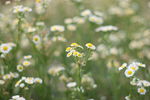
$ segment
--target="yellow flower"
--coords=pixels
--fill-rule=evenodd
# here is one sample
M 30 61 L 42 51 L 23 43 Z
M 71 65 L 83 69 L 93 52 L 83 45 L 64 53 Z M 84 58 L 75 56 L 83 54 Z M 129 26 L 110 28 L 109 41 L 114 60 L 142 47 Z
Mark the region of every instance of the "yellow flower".
M 40 0 L 36 0 L 36 3 L 40 3 L 42 1 Z

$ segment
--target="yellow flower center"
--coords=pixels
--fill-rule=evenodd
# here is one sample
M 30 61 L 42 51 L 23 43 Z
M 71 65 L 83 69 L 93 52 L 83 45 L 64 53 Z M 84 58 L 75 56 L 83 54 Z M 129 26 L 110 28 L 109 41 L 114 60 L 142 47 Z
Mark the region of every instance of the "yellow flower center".
M 131 71 L 126 72 L 129 74 L 127 75 L 130 75 L 134 72 Z
M 7 45 L 6 47 L 5 45 L 3 48 L 4 51 L 7 51 L 8 49 Z
M 140 92 L 143 93 L 144 91 L 144 89 L 140 89 Z
M 132 70 L 136 70 L 136 67 L 132 66 L 131 68 Z

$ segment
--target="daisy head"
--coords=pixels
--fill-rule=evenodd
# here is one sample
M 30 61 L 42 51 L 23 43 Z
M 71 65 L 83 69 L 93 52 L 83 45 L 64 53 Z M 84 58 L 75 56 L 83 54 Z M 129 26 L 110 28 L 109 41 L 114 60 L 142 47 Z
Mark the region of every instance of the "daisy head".
M 125 74 L 126 77 L 132 77 L 134 75 L 135 71 L 131 69 L 126 69 Z
M 139 87 L 141 88 L 138 88 L 137 92 L 138 90 L 138 94 L 139 92 L 141 95 L 145 95 L 146 91 L 147 90 L 143 87 Z
M 91 43 L 87 43 L 85 46 L 90 49 L 95 50 L 97 48 Z
M 39 35 L 35 35 L 34 37 L 33 35 L 33 40 L 32 40 L 35 44 L 39 44 L 41 40 L 40 36 Z
M 136 71 L 137 71 L 139 67 L 135 64 L 130 64 L 128 67 L 128 68 L 133 70 Z
M 31 65 L 31 62 L 26 60 L 24 61 L 23 61 L 22 65 L 23 63 L 23 66 L 27 67 Z
M 11 45 L 10 45 L 6 43 L 5 44 L 1 44 L 0 47 L 0 52 L 1 52 L 5 54 L 9 53 L 10 52 L 12 48 Z

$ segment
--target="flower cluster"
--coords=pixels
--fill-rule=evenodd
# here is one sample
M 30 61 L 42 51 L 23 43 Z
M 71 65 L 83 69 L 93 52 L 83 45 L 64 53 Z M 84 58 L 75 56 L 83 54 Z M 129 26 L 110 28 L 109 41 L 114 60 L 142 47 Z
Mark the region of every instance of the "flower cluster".
M 23 77 L 18 81 L 16 82 L 15 87 L 20 87 L 21 88 L 28 89 L 29 86 L 37 83 L 42 84 L 43 80 L 42 82 L 42 79 L 37 77 L 38 78 L 30 77 Z
M 126 68 L 125 72 L 124 72 L 126 77 L 132 77 L 139 68 L 140 67 L 145 68 L 146 66 L 146 65 L 139 62 L 134 62 L 132 63 L 127 66 L 127 64 L 126 63 L 122 64 L 123 65 L 119 67 L 119 70 L 121 70 L 125 68 Z
M 70 45 L 71 46 L 66 48 L 66 52 L 68 52 L 67 55 L 67 57 L 73 56 L 76 57 L 83 57 L 84 55 L 85 54 L 78 51 L 77 51 L 80 47 L 80 49 L 84 49 L 82 46 L 77 43 L 73 43 Z M 91 50 L 95 50 L 96 48 L 92 43 L 88 43 L 84 45 L 86 46 L 86 47 Z
M 18 78 L 19 76 L 19 74 L 15 72 L 11 72 L 8 74 L 6 74 L 2 76 L 3 81 L 4 80 L 7 80 L 15 78 Z
M 32 10 L 32 9 L 28 7 L 24 7 L 23 5 L 17 5 L 19 6 L 15 6 L 13 9 L 13 13 L 20 13 L 31 12 Z
M 115 26 L 109 25 L 107 26 L 103 26 L 99 27 L 94 31 L 98 32 L 102 31 L 103 32 L 116 31 L 119 29 Z
M 120 70 L 124 70 L 122 69 L 126 68 L 125 72 L 125 76 L 129 78 L 130 77 L 132 77 L 139 68 L 140 67 L 145 68 L 146 66 L 146 65 L 139 62 L 132 62 L 131 64 L 127 65 L 127 63 L 122 64 L 121 68 L 120 66 L 119 69 Z M 136 79 L 135 75 L 130 83 L 131 85 L 135 86 L 139 87 L 138 88 L 137 92 L 142 95 L 145 95 L 146 91 L 145 87 L 150 87 L 150 82 L 145 80 L 141 80 L 137 78 Z

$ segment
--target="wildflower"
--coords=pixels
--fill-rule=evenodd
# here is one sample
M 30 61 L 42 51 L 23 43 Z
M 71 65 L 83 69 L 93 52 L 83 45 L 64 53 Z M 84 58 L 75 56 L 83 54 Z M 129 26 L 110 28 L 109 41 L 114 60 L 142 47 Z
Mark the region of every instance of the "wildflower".
M 5 81 L 4 80 L 0 80 L 0 85 L 6 84 L 5 83 Z
M 131 99 L 130 95 L 126 96 L 125 95 L 125 100 L 131 100 L 130 97 Z
M 73 49 L 71 47 L 67 47 L 66 50 L 66 52 L 69 52 Z
M 22 65 L 17 65 L 17 70 L 20 72 L 22 72 L 24 68 Z
M 75 82 L 69 82 L 68 84 L 67 82 L 67 87 L 70 88 L 72 88 L 76 86 L 78 84 Z
M 60 25 L 53 25 L 55 26 L 51 26 L 50 31 L 55 32 L 64 32 L 65 29 L 64 26 Z
M 71 31 L 75 31 L 76 30 L 76 26 L 72 24 L 68 24 L 70 25 L 67 25 L 67 29 Z
M 33 40 L 32 40 L 35 44 L 39 44 L 41 41 L 41 39 L 39 35 L 35 35 L 34 37 L 33 35 Z
M 147 90 L 143 87 L 139 87 L 141 88 L 138 88 L 137 92 L 138 90 L 138 94 L 139 92 L 141 95 L 145 95 L 146 91 Z
M 32 27 L 29 27 L 27 31 L 28 33 L 32 33 L 36 31 L 36 28 Z
M 81 12 L 81 16 L 82 16 L 86 17 L 91 15 L 93 13 L 88 9 L 85 10 Z
M 65 68 L 61 66 L 55 66 L 57 67 L 53 67 L 49 68 L 48 73 L 54 76 L 60 75 L 59 74 L 60 72 L 64 70 L 65 70 Z
M 11 99 L 8 100 L 27 100 L 23 97 L 18 96 L 20 95 L 15 95 L 14 97 L 13 95 Z
M 0 52 L 4 53 L 5 54 L 9 53 L 12 49 L 12 47 L 7 43 L 3 44 L 1 44 L 0 47 Z
M 138 70 L 138 66 L 137 65 L 132 63 L 132 64 L 129 65 L 128 68 L 133 70 L 136 71 Z
M 73 47 L 77 47 L 84 48 L 82 46 L 76 43 L 73 43 L 69 46 Z
M 69 24 L 73 23 L 73 20 L 70 18 L 66 18 L 68 19 L 65 19 L 64 23 L 65 21 L 65 24 Z
M 35 83 L 39 83 L 42 84 L 42 82 L 43 82 L 41 78 L 35 78 L 34 81 Z
M 135 71 L 131 69 L 126 69 L 125 74 L 126 77 L 130 77 L 134 75 Z
M 109 25 L 107 26 L 103 26 L 99 27 L 94 31 L 98 32 L 102 31 L 103 32 L 113 31 L 117 31 L 119 29 L 115 26 Z
M 26 83 L 29 84 L 33 84 L 34 82 L 34 78 L 32 77 L 27 77 L 25 80 Z
M 21 5 L 17 5 L 19 6 L 15 6 L 13 9 L 13 13 L 17 13 L 30 12 L 32 11 L 32 9 L 28 7 L 24 7 Z
M 102 24 L 103 22 L 103 21 L 102 17 L 98 17 L 94 15 L 92 15 L 89 17 L 89 21 L 97 24 Z
M 23 66 L 27 67 L 31 65 L 31 62 L 27 60 L 23 61 L 22 65 L 23 63 Z
M 85 23 L 85 19 L 81 17 L 74 17 L 73 20 L 74 23 L 81 24 Z
M 97 48 L 91 43 L 87 43 L 85 46 L 90 49 L 95 50 Z
M 119 71 L 125 68 L 126 66 L 127 68 L 127 63 L 123 63 L 119 68 Z
M 145 80 L 140 80 L 137 82 L 137 86 L 139 86 L 142 87 L 140 86 L 149 87 L 150 86 L 150 82 Z
M 22 82 L 20 85 L 21 88 L 24 88 L 25 86 L 24 82 L 23 84 Z
M 23 57 L 25 58 L 23 59 L 31 59 L 32 57 L 32 55 L 28 55 Z
M 73 54 L 72 50 L 71 52 L 67 53 L 67 57 L 69 57 Z

